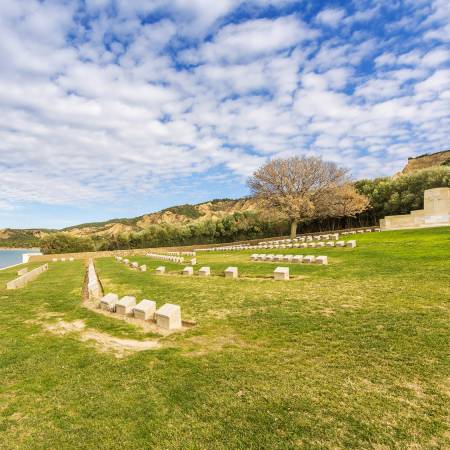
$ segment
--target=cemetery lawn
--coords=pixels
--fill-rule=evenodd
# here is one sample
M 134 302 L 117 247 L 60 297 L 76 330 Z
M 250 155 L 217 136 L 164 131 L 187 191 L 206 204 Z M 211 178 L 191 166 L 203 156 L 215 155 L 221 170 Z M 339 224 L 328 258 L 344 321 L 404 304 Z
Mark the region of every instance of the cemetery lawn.
M 275 253 L 329 255 L 329 266 L 289 265 L 294 279 L 284 283 L 270 280 L 273 269 L 286 263 L 251 263 L 248 256 L 255 251 L 199 253 L 196 271 L 202 266 L 211 266 L 212 278 L 186 277 L 179 275 L 183 266 L 141 258 L 130 258 L 148 265 L 148 273 L 138 273 L 109 258 L 96 260 L 96 266 L 105 290 L 155 300 L 157 304 L 174 303 L 181 305 L 183 318 L 197 320 L 196 327 L 161 339 L 159 349 L 137 352 L 118 360 L 111 352 L 100 352 L 89 342 L 82 342 L 77 332 L 56 335 L 45 328 L 60 321 L 84 321 L 86 327 L 121 338 L 155 340 L 155 336 L 122 321 L 106 317 L 82 307 L 81 290 L 84 278 L 84 262 L 49 263 L 49 270 L 22 290 L 7 291 L 4 283 L 14 278 L 17 268 L 0 272 L 0 448 L 5 449 L 326 449 L 330 448 L 379 449 L 438 449 L 450 447 L 448 414 L 450 389 L 449 372 L 450 227 L 423 230 L 374 233 L 357 236 L 358 248 L 286 249 Z M 238 266 L 242 279 L 225 279 L 221 273 L 227 266 Z M 154 268 L 165 264 L 170 274 L 154 276 Z

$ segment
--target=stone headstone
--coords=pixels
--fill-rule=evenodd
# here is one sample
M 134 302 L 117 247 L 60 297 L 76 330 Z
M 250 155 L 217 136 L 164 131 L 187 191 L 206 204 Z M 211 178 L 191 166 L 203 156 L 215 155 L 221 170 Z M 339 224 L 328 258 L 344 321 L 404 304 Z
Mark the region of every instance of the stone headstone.
M 193 274 L 193 267 L 189 266 L 184 268 L 182 274 L 185 276 L 192 276 Z
M 161 275 L 159 274 L 164 274 L 165 272 L 165 266 L 160 266 L 155 269 L 155 273 Z
M 316 258 L 316 264 L 323 265 L 328 265 L 328 257 L 326 256 L 319 256 L 317 257 Z
M 238 268 L 236 267 L 229 267 L 224 271 L 225 275 L 225 278 L 238 278 Z
M 201 267 L 199 270 L 199 276 L 205 277 L 210 276 L 210 267 Z
M 289 280 L 289 268 L 287 267 L 278 267 L 274 270 L 273 274 L 274 276 L 274 280 Z
M 135 318 L 139 320 L 150 320 L 154 319 L 154 317 L 156 310 L 156 302 L 151 300 L 144 299 L 135 306 L 133 308 L 133 313 Z
M 116 310 L 116 306 L 119 300 L 117 294 L 109 293 L 100 299 L 100 308 L 103 310 L 111 312 L 115 312 Z
M 315 256 L 311 255 L 308 255 L 303 257 L 303 262 L 306 263 L 314 263 L 315 261 Z
M 136 298 L 132 296 L 125 296 L 119 300 L 116 305 L 116 312 L 120 315 L 130 315 L 133 313 L 133 309 L 136 305 Z
M 164 329 L 169 330 L 173 330 L 181 328 L 182 324 L 181 319 L 181 310 L 179 305 L 169 304 L 165 304 L 156 311 L 155 315 L 157 326 Z

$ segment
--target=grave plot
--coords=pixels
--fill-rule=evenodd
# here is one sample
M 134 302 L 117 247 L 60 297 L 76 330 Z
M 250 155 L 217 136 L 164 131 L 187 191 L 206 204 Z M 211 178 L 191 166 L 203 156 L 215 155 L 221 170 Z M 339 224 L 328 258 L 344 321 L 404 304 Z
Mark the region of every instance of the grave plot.
M 154 300 L 144 299 L 137 301 L 136 297 L 131 295 L 125 295 L 120 298 L 118 294 L 110 292 L 103 296 L 103 289 L 100 279 L 97 274 L 94 263 L 91 259 L 88 264 L 86 275 L 83 305 L 92 310 L 131 323 L 140 327 L 147 331 L 151 331 L 159 334 L 166 335 L 175 331 L 183 331 L 196 324 L 194 321 L 186 320 L 182 320 L 181 315 L 181 309 L 179 305 L 168 303 L 163 304 L 158 309 Z M 137 261 L 133 267 L 137 268 L 142 271 Z M 116 261 L 121 261 L 115 257 Z

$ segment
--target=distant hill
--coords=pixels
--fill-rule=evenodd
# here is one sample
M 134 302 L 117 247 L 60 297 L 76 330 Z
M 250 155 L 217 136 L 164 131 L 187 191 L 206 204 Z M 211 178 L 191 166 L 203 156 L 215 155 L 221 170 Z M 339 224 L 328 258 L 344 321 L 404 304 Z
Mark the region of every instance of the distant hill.
M 27 248 L 38 247 L 40 239 L 45 235 L 49 233 L 55 232 L 57 230 L 41 229 L 14 229 L 6 228 L 4 229 L 0 229 L 0 247 L 16 247 Z
M 442 150 L 444 151 L 437 152 L 430 154 L 424 154 L 416 157 L 412 157 L 408 158 L 408 163 L 402 171 L 403 174 L 413 172 L 419 170 L 426 169 L 438 166 L 446 165 L 450 165 L 450 150 Z
M 209 220 L 218 220 L 226 217 L 236 212 L 254 211 L 258 209 L 257 203 L 254 199 L 246 198 L 240 199 L 218 199 L 194 205 L 186 204 L 172 207 L 156 212 L 133 218 L 121 219 L 114 219 L 104 222 L 88 223 L 66 228 L 61 230 L 75 236 L 107 237 L 116 236 L 125 232 L 140 231 L 145 229 L 152 225 L 160 225 L 164 224 L 183 225 Z

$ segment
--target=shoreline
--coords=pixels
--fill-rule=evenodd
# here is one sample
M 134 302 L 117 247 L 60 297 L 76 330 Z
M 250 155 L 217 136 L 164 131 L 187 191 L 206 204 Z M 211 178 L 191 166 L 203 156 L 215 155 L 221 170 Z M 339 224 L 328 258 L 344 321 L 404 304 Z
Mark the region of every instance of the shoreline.
M 20 248 L 12 247 L 0 247 L 0 251 L 9 251 L 7 250 L 15 251 L 40 251 L 40 248 L 26 248 L 18 247 Z
M 25 264 L 22 262 L 20 263 L 19 263 L 9 266 L 0 268 L 0 271 L 6 270 L 14 267 L 19 266 Z

